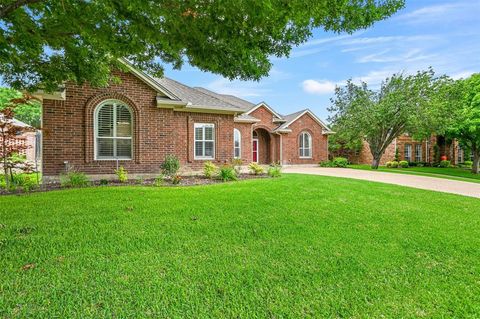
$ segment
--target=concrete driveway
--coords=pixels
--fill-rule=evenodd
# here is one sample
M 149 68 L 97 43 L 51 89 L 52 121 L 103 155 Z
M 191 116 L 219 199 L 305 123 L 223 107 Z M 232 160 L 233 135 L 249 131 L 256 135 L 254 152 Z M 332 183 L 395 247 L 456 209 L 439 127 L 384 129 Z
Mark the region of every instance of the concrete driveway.
M 339 177 L 357 179 L 399 185 L 428 190 L 457 194 L 472 197 L 480 198 L 480 183 L 467 182 L 454 180 L 416 175 L 400 174 L 384 172 L 370 171 L 342 168 L 322 168 L 317 166 L 313 167 L 305 166 L 287 166 L 282 170 L 286 173 L 294 173 L 316 175 Z

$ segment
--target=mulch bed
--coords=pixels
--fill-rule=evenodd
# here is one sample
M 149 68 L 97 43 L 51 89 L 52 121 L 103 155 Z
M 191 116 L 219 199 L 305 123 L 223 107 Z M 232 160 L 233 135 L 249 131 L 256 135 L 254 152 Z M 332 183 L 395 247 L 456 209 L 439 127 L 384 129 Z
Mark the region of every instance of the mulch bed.
M 101 181 L 100 180 L 92 181 L 90 187 L 119 186 L 117 187 L 126 186 L 139 186 L 162 187 L 175 187 L 188 186 L 207 185 L 225 183 L 219 179 L 210 179 L 203 176 L 183 176 L 179 184 L 173 184 L 170 179 L 165 179 L 163 184 L 160 186 L 155 186 L 155 179 L 131 179 L 124 183 L 122 183 L 116 180 L 109 180 L 107 184 L 105 180 Z M 69 188 L 62 187 L 60 183 L 56 181 L 52 182 L 44 183 L 37 188 L 33 189 L 27 193 L 44 192 L 63 189 L 67 189 Z M 260 175 L 242 174 L 238 176 L 238 180 L 258 179 L 265 178 L 271 178 L 265 174 Z M 0 187 L 0 195 L 17 195 L 28 194 L 19 188 L 13 191 L 8 191 Z

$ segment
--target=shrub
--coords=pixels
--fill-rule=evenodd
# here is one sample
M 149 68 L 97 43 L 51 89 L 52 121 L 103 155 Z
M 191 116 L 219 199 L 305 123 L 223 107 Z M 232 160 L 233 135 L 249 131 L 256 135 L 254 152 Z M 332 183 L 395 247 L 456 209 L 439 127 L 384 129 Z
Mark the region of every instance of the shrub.
M 109 184 L 109 181 L 106 179 L 102 179 L 99 181 L 99 185 L 104 186 L 105 186 Z
M 398 168 L 399 166 L 399 162 L 397 161 L 391 161 L 390 163 L 390 167 L 393 168 Z
M 164 183 L 164 175 L 160 174 L 160 175 L 156 177 L 153 183 L 154 186 L 159 187 L 163 185 Z
M 251 173 L 255 175 L 263 174 L 264 172 L 264 171 L 263 167 L 258 164 L 254 162 L 251 162 L 248 167 Z
M 274 178 L 282 176 L 281 175 L 281 171 L 282 167 L 280 165 L 274 164 L 270 166 L 268 170 L 268 174 L 269 176 Z
M 348 160 L 346 158 L 340 157 L 335 157 L 332 162 L 333 166 L 336 167 L 346 168 L 348 164 Z
M 409 166 L 409 162 L 407 161 L 401 160 L 403 161 L 398 162 L 398 166 L 402 168 L 408 168 Z
M 392 161 L 387 161 L 385 165 L 386 165 L 387 168 L 391 168 L 392 166 Z
M 473 164 L 473 161 L 464 161 L 464 165 L 468 168 L 472 168 Z
M 234 181 L 238 180 L 237 175 L 233 167 L 229 165 L 225 165 L 221 167 L 218 174 L 219 178 L 225 182 L 230 181 Z
M 182 176 L 181 176 L 177 174 L 173 176 L 171 180 L 172 182 L 172 184 L 176 185 L 180 184 L 181 180 L 182 180 Z
M 180 164 L 178 158 L 174 155 L 167 155 L 164 161 L 161 166 L 162 171 L 164 175 L 172 177 L 172 176 L 176 175 L 178 171 L 180 168 Z
M 214 177 L 217 174 L 218 168 L 215 164 L 210 161 L 208 161 L 204 163 L 204 169 L 203 169 L 205 177 L 206 177 L 210 179 Z
M 29 192 L 34 189 L 38 187 L 38 184 L 36 178 L 32 176 L 24 174 L 19 174 L 14 176 L 13 180 L 13 184 L 14 184 L 19 187 L 21 187 L 24 192 Z
M 115 175 L 116 174 L 120 183 L 126 183 L 128 180 L 128 173 L 123 166 L 120 166 L 118 170 L 117 168 L 115 171 Z
M 442 160 L 441 162 L 440 160 L 439 167 L 443 168 L 447 168 L 450 167 L 451 162 L 448 160 Z
M 322 167 L 333 167 L 333 162 L 331 161 L 323 161 L 319 163 L 319 166 Z
M 72 171 L 70 173 L 64 174 L 60 176 L 60 183 L 62 187 L 70 187 L 74 188 L 79 187 L 85 187 L 89 185 L 89 181 L 87 177 L 84 173 L 80 172 Z

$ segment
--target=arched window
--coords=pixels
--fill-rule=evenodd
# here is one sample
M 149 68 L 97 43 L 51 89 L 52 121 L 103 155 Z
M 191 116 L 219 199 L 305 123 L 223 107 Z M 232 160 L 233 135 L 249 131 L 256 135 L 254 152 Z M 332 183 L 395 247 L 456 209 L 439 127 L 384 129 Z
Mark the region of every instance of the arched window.
M 234 129 L 234 158 L 238 159 L 241 158 L 241 134 L 239 130 L 238 129 Z
M 107 100 L 98 105 L 95 111 L 95 159 L 102 160 L 110 160 L 118 159 L 125 160 L 132 159 L 133 147 L 133 116 L 130 107 L 119 101 L 113 100 Z
M 300 158 L 311 158 L 312 156 L 312 146 L 311 135 L 307 132 L 302 132 L 299 136 L 299 150 Z

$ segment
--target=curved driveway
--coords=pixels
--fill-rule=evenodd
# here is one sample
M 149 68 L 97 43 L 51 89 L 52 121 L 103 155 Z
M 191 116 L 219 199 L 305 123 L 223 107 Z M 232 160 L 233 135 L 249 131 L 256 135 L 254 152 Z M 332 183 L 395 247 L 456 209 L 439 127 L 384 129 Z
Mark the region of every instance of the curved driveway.
M 416 175 L 401 174 L 375 171 L 371 171 L 340 168 L 322 168 L 317 166 L 313 167 L 301 166 L 289 166 L 284 168 L 284 173 L 294 173 L 316 175 L 339 177 L 357 179 L 406 186 L 416 188 L 436 191 L 456 194 L 473 197 L 480 198 L 480 183 L 467 182 L 454 180 Z

